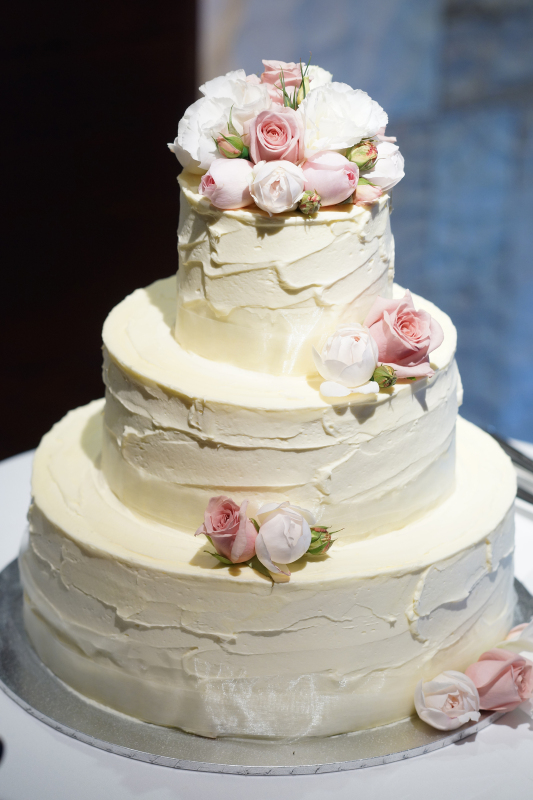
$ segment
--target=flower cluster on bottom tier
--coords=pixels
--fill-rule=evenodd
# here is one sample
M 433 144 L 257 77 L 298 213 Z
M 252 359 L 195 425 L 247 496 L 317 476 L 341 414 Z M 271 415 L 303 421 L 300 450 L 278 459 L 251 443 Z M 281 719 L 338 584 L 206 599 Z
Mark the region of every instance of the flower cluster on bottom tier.
M 442 504 L 400 530 L 343 545 L 337 541 L 325 557 L 293 563 L 291 583 L 278 585 L 252 569 L 218 567 L 195 536 L 131 512 L 111 491 L 99 466 L 102 437 L 102 400 L 70 413 L 43 440 L 35 459 L 29 545 L 20 559 L 25 593 L 25 624 L 37 653 L 56 675 L 85 695 L 135 717 L 211 737 L 229 735 L 273 737 L 330 735 L 389 723 L 412 713 L 415 685 L 447 669 L 462 670 L 506 636 L 511 624 L 513 597 L 513 507 L 515 479 L 511 463 L 489 436 L 459 419 L 456 489 Z

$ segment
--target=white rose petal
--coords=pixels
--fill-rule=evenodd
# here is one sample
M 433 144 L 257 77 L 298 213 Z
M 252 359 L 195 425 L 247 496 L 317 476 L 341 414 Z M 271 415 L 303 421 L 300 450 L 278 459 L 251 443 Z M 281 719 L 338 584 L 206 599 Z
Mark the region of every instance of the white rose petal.
M 464 674 L 450 669 L 438 675 L 432 681 L 426 682 L 420 681 L 415 690 L 415 707 L 419 717 L 426 723 L 439 730 L 453 730 L 470 721 L 477 721 L 480 717 L 478 692 L 472 680 Z
M 314 89 L 332 82 L 332 73 L 316 65 L 309 65 L 307 72 L 307 77 L 309 77 L 310 83 L 310 88 Z
M 365 91 L 353 89 L 345 83 L 333 82 L 315 88 L 311 85 L 311 90 L 298 109 L 304 114 L 305 126 L 305 151 L 307 156 L 322 150 L 342 150 L 352 146 L 362 139 L 374 136 L 380 128 L 387 124 L 388 117 L 379 104 L 371 99 Z
M 333 382 L 349 388 L 350 392 L 357 391 L 370 381 L 378 362 L 378 348 L 368 329 L 359 323 L 339 325 L 334 335 L 328 338 L 320 354 L 313 346 L 312 351 L 316 368 L 320 375 L 328 382 Z M 365 392 L 375 391 L 368 388 Z M 344 396 L 338 394 L 330 396 Z
M 297 206 L 304 192 L 305 177 L 302 169 L 291 162 L 284 160 L 277 161 L 262 161 L 255 165 L 252 174 L 250 192 L 257 206 L 266 211 L 269 215 L 294 210 Z
M 300 558 L 307 550 L 311 542 L 311 532 L 309 523 L 314 524 L 314 519 L 310 512 L 291 505 L 286 501 L 280 504 L 271 503 L 262 507 L 256 515 L 261 526 L 255 543 L 256 554 L 261 563 L 274 573 L 291 574 L 280 567 L 293 562 Z
M 362 176 L 373 184 L 379 186 L 385 193 L 393 188 L 404 176 L 404 159 L 397 145 L 386 141 L 384 142 L 379 142 L 377 146 L 378 156 L 374 168 L 367 172 L 365 171 Z
M 214 159 L 220 157 L 214 140 L 222 133 L 227 133 L 230 110 L 235 128 L 242 134 L 246 123 L 262 111 L 271 107 L 271 99 L 265 86 L 253 84 L 247 81 L 244 70 L 237 70 L 209 81 L 199 89 L 205 94 L 187 109 L 178 126 L 178 134 L 174 142 L 168 145 L 185 169 L 200 174 L 208 170 Z

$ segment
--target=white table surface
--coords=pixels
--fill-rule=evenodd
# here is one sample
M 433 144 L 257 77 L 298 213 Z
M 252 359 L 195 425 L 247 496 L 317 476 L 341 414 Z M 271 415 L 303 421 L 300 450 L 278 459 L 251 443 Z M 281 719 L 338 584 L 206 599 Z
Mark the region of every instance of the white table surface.
M 291 798 L 314 800 L 335 796 L 336 800 L 364 798 L 370 800 L 499 800 L 533 800 L 533 721 L 519 708 L 473 737 L 439 751 L 405 761 L 356 771 L 309 776 L 271 777 L 251 777 L 189 772 L 141 763 L 101 751 L 56 732 L 27 714 L 0 690 L 0 734 L 5 746 L 4 758 L 0 765 L 0 800 L 171 800 L 189 798 L 228 800 L 276 798 L 289 792 Z M 30 493 L 30 476 L 32 452 L 0 462 L 0 570 L 16 556 L 23 532 Z M 533 593 L 533 511 L 524 503 L 518 502 L 516 551 L 516 575 Z M 533 445 L 522 447 L 533 456 Z

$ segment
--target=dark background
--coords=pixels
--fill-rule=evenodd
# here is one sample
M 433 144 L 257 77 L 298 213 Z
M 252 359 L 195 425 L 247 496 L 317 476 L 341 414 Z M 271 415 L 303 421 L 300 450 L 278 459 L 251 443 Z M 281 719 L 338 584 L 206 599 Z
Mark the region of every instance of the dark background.
M 2 344 L 2 372 L 0 398 L 0 459 L 36 446 L 44 433 L 70 409 L 102 395 L 101 370 L 101 328 L 108 311 L 129 292 L 177 270 L 176 235 L 178 215 L 177 161 L 165 145 L 175 138 L 178 120 L 196 95 L 196 3 L 176 0 L 115 0 L 67 3 L 55 1 L 5 5 L 1 36 L 2 180 L 1 185 L 2 265 L 0 337 Z

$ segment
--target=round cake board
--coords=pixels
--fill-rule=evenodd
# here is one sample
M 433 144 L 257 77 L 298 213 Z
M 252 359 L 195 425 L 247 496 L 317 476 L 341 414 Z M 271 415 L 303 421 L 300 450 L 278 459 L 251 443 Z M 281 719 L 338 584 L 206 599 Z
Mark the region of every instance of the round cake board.
M 59 732 L 97 748 L 128 758 L 179 769 L 247 775 L 301 775 L 358 769 L 385 764 L 428 753 L 469 737 L 503 715 L 499 712 L 483 712 L 479 721 L 470 723 L 452 732 L 443 732 L 432 729 L 415 716 L 383 727 L 325 738 L 275 741 L 230 738 L 208 739 L 173 729 L 149 724 L 116 712 L 89 700 L 68 687 L 44 666 L 32 648 L 24 629 L 22 617 L 22 591 L 16 559 L 0 573 L 0 686 L 8 696 L 30 714 Z M 515 579 L 517 598 L 514 625 L 528 620 L 533 616 L 533 596 Z

